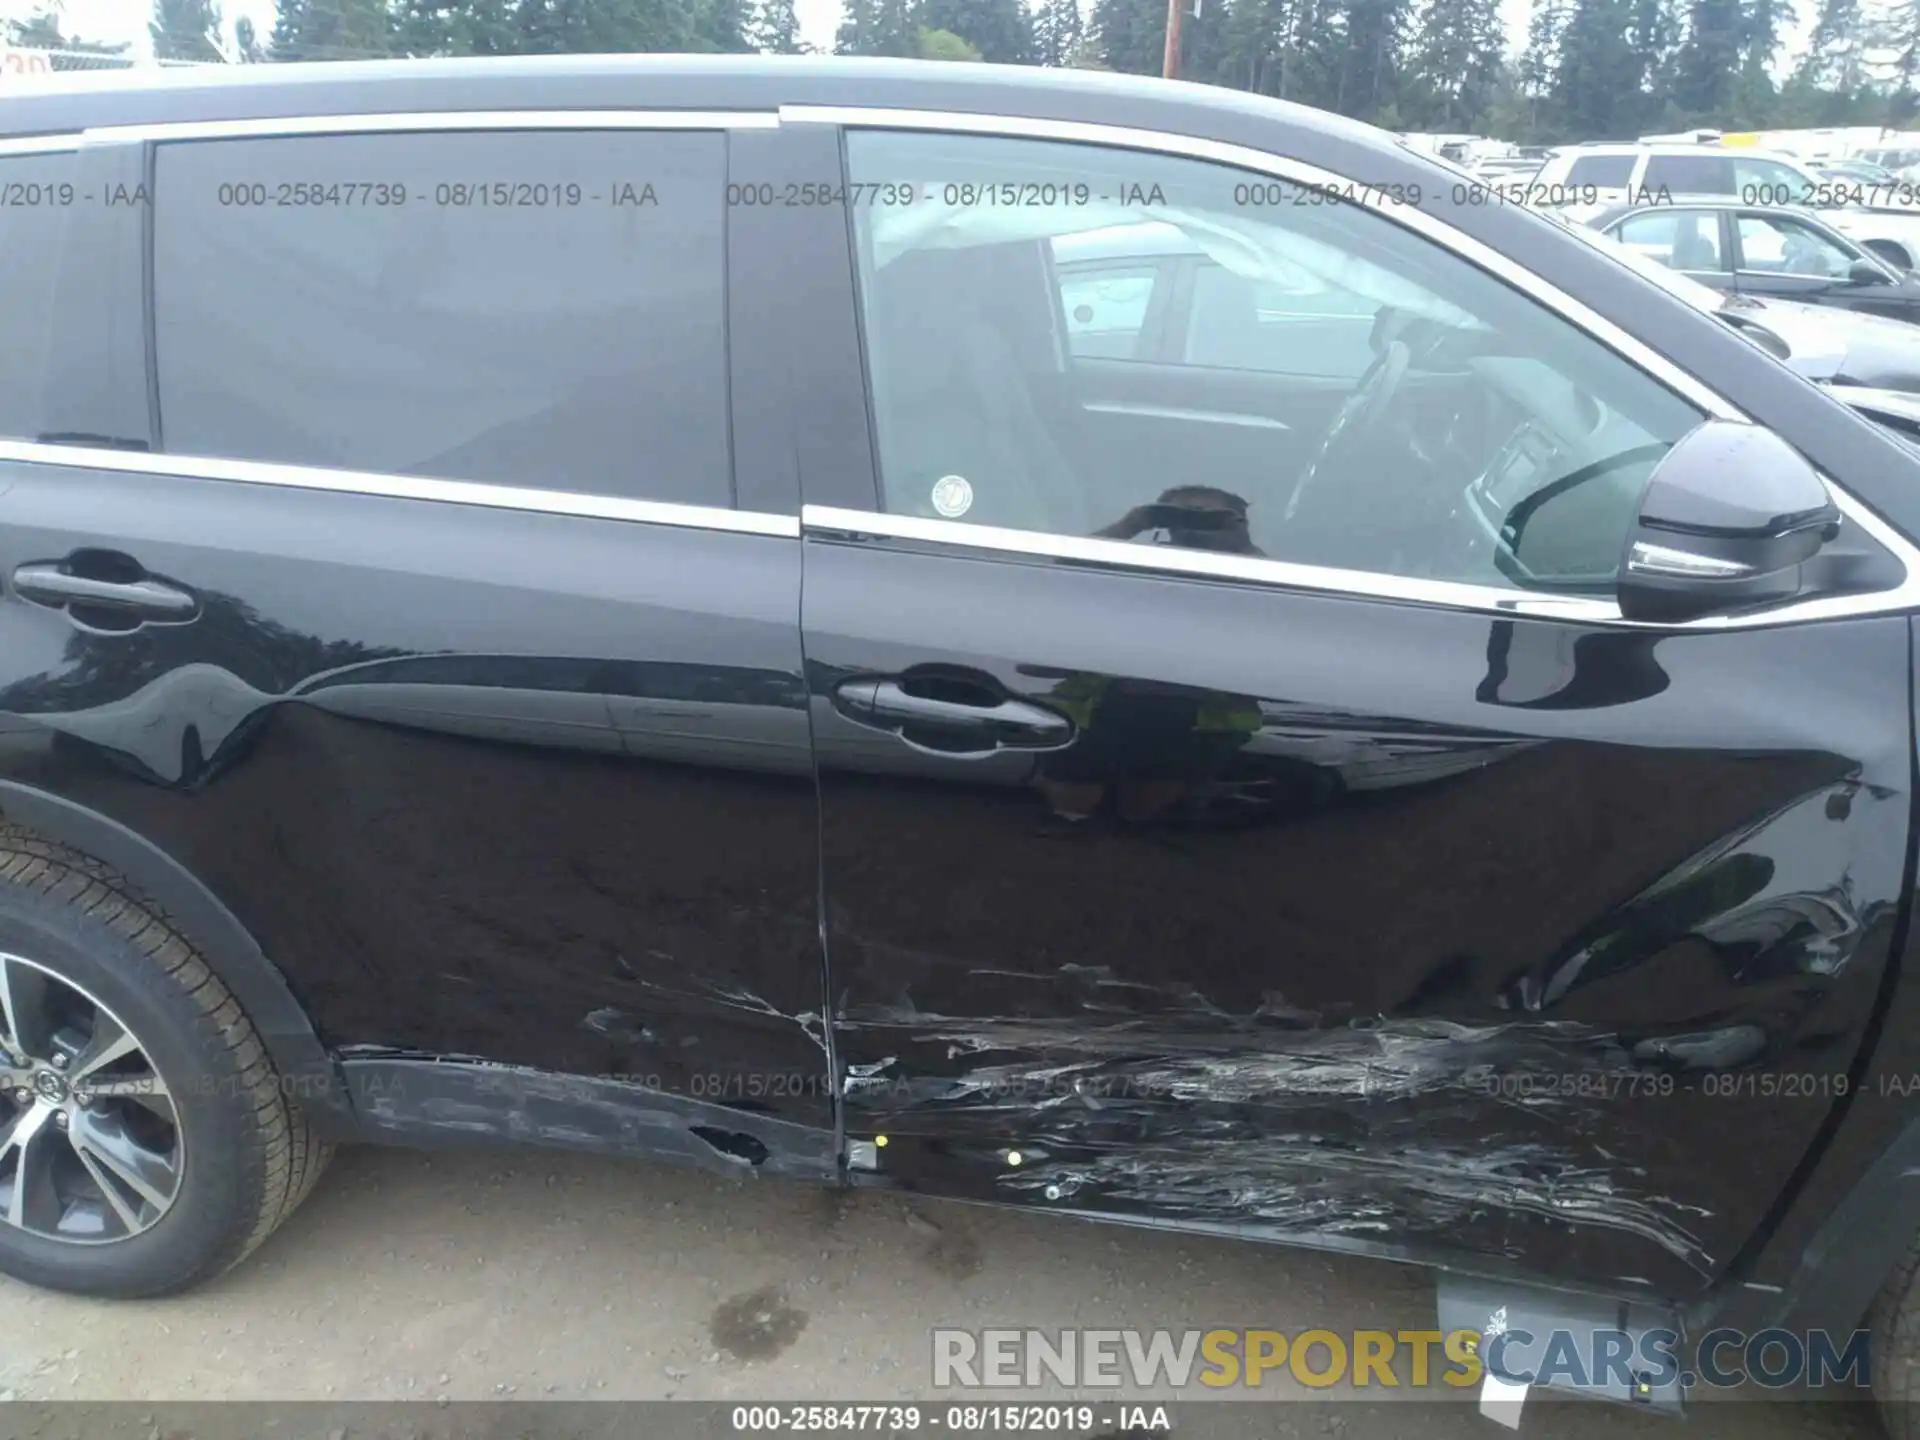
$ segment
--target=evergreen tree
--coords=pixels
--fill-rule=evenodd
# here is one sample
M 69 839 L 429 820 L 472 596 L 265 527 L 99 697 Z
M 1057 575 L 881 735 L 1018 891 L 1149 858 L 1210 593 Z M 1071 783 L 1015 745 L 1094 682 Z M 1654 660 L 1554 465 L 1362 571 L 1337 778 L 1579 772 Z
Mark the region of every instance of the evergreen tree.
M 268 58 L 264 46 L 260 43 L 251 19 L 242 15 L 235 21 L 235 45 L 239 61 L 246 64 L 261 63 Z
M 1090 19 L 1100 56 L 1107 69 L 1148 76 L 1161 74 L 1164 60 L 1166 11 L 1164 0 L 1095 0 Z
M 1747 25 L 1741 0 L 1689 0 L 1686 34 L 1676 57 L 1671 95 L 1683 113 L 1703 118 L 1722 114 L 1728 107 L 1742 63 Z
M 747 37 L 753 48 L 763 53 L 774 54 L 802 54 L 802 44 L 799 38 L 800 26 L 793 0 L 757 0 L 747 27 Z
M 1419 18 L 1405 68 L 1414 110 L 1426 128 L 1442 131 L 1464 131 L 1480 121 L 1493 106 L 1503 81 L 1503 34 L 1498 0 L 1429 0 Z
M 1341 113 L 1371 120 L 1396 97 L 1398 61 L 1407 28 L 1409 0 L 1345 0 L 1344 14 L 1337 21 L 1345 43 L 1332 107 Z
M 1079 0 L 1042 0 L 1032 17 L 1034 63 L 1055 67 L 1066 66 L 1083 39 L 1084 25 Z
M 914 57 L 920 54 L 919 20 L 915 0 L 846 0 L 843 20 L 836 39 L 836 53 L 847 55 Z
M 208 62 L 224 61 L 217 39 L 222 21 L 216 0 L 153 0 L 152 17 L 148 27 L 156 58 Z
M 280 0 L 272 40 L 273 58 L 285 61 L 375 58 L 395 53 L 397 33 L 396 19 L 383 0 Z
M 1867 78 L 1864 52 L 1864 21 L 1859 0 L 1824 0 L 1817 13 L 1807 52 L 1794 75 L 1794 80 L 1804 86 L 1822 88 L 1850 96 L 1862 88 Z
M 1629 13 L 1626 0 L 1577 0 L 1560 41 L 1560 63 L 1554 75 L 1551 94 L 1559 121 L 1572 135 L 1597 139 L 1631 138 L 1641 120 L 1639 96 L 1621 85 L 1622 77 L 1637 74 L 1638 65 L 1628 37 Z
M 984 60 L 995 63 L 1032 63 L 1034 48 L 1033 20 L 1020 0 L 921 0 L 920 24 L 929 29 L 945 31 L 962 39 Z

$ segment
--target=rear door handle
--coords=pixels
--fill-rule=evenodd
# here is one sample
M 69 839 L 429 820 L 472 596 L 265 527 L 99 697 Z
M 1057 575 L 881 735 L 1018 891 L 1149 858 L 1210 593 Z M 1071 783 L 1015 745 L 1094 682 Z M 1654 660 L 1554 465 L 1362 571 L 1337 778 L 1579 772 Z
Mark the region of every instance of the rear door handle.
M 181 620 L 194 615 L 198 603 L 190 593 L 151 577 L 127 581 L 110 581 L 71 573 L 55 563 L 30 563 L 16 567 L 12 577 L 15 589 L 22 597 L 48 606 L 61 607 L 76 603 L 111 607 L 148 618 Z
M 1072 739 L 1074 724 L 1060 714 L 1020 700 L 1001 698 L 975 703 L 912 694 L 895 680 L 866 678 L 847 681 L 835 689 L 837 707 L 857 721 L 893 731 L 912 724 L 937 726 L 947 731 L 979 731 L 1010 748 L 1056 748 Z

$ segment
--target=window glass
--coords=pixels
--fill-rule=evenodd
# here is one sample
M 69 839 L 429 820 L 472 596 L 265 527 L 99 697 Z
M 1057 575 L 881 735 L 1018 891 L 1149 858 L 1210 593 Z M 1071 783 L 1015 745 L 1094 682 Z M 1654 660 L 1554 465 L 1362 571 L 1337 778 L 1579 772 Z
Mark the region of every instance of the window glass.
M 1630 182 L 1636 157 L 1630 154 L 1592 155 L 1576 157 L 1569 170 L 1566 183 L 1579 186 L 1590 185 L 1603 188 L 1625 188 Z
M 1771 204 L 1801 204 L 1813 194 L 1810 179 L 1792 167 L 1778 161 L 1736 156 L 1732 161 L 1736 191 L 1744 203 Z
M 1069 348 L 1076 357 L 1117 359 L 1147 358 L 1138 351 L 1159 270 L 1152 266 L 1059 265 L 1062 247 L 1054 242 L 1061 305 Z
M 1727 270 L 1720 243 L 1721 229 L 1717 213 L 1661 209 L 1632 217 L 1614 228 L 1617 238 L 1630 249 L 1673 269 L 1698 272 L 1722 272 Z
M 862 186 L 886 176 L 911 202 L 859 207 L 860 289 L 885 505 L 896 513 L 1489 585 L 1608 593 L 1642 486 L 1660 455 L 1701 420 L 1698 411 L 1581 330 L 1445 248 L 1368 209 L 1210 162 L 1050 141 L 858 131 L 848 137 L 850 180 Z M 1150 393 L 1122 368 L 1075 365 L 1047 340 L 1054 310 L 1035 260 L 1096 229 L 1116 266 L 1131 252 L 1185 272 L 1168 292 L 1167 332 L 1183 338 L 1185 364 L 1159 367 Z
M 80 199 L 75 183 L 75 156 L 70 153 L 0 157 L 0 309 L 0 324 L 5 324 L 4 342 L 0 344 L 0 436 L 33 440 L 40 436 L 45 375 L 54 328 L 56 287 L 66 225 Z
M 1856 257 L 1806 225 L 1785 217 L 1761 215 L 1741 215 L 1737 221 L 1743 270 L 1830 280 L 1845 280 Z
M 179 453 L 439 477 L 713 505 L 730 503 L 723 295 L 724 138 L 720 134 L 615 131 L 333 136 L 166 144 L 158 148 L 155 191 L 154 292 L 160 419 L 166 449 Z
M 1208 260 L 1195 270 L 1183 358 L 1194 365 L 1355 379 L 1373 362 L 1368 340 L 1379 303 L 1322 282 L 1302 270 L 1276 278 L 1249 278 Z
M 1736 193 L 1732 160 L 1724 154 L 1701 153 L 1684 155 L 1657 154 L 1650 157 L 1641 183 L 1643 188 L 1666 191 L 1674 195 L 1730 195 Z

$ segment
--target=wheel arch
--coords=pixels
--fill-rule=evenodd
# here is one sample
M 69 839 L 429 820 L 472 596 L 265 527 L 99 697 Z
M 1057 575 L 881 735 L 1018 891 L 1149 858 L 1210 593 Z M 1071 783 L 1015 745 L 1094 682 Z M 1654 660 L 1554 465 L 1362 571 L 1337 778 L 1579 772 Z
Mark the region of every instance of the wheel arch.
M 241 1004 L 272 1059 L 288 1094 L 297 1098 L 315 1132 L 327 1138 L 349 1138 L 358 1130 L 349 1090 L 306 1013 L 285 980 L 241 922 L 200 879 L 158 845 L 119 822 L 73 802 L 13 781 L 0 780 L 0 816 L 111 866 L 167 911 L 170 921 Z

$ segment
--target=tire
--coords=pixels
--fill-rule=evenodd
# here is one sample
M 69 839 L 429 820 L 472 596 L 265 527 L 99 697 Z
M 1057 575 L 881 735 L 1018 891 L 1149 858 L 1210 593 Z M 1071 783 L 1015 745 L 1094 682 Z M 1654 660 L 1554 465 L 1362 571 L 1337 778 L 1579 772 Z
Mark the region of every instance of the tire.
M 332 1154 L 287 1096 L 259 1038 L 240 1005 L 158 907 L 107 866 L 16 826 L 0 822 L 0 982 L 0 999 L 11 993 L 20 1034 L 9 1033 L 9 1012 L 0 1008 L 0 1037 L 18 1051 L 45 1051 L 27 1083 L 0 1092 L 0 1228 L 0 1272 L 34 1285 L 95 1296 L 134 1298 L 174 1293 L 218 1276 L 256 1248 L 302 1202 Z M 7 1139 L 20 1119 L 36 1117 L 32 1175 L 17 1208 L 10 1208 L 29 1154 Z M 79 1037 L 104 1048 L 121 1029 L 132 1039 L 133 1053 L 98 1065 L 99 1048 L 62 1055 Z M 74 1072 L 64 1100 L 51 1100 L 65 1082 L 42 1073 L 56 1065 Z M 111 1089 L 118 1077 L 122 1096 L 144 1088 L 147 1099 L 101 1098 L 91 1088 Z M 170 1170 L 144 1167 L 149 1153 L 174 1157 Z M 0 1074 L 29 1074 L 0 1054 Z M 110 1176 L 103 1172 L 107 1150 L 120 1158 Z M 130 1173 L 144 1185 L 116 1183 L 111 1177 Z M 139 1150 L 119 1148 L 130 1133 L 139 1137 Z
M 1870 1336 L 1873 1392 L 1885 1427 L 1892 1440 L 1920 1440 L 1920 1282 L 1920 1237 L 1916 1237 L 1873 1303 L 1867 1320 Z

